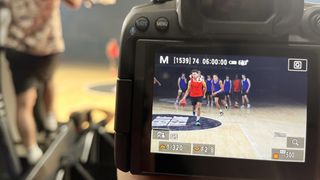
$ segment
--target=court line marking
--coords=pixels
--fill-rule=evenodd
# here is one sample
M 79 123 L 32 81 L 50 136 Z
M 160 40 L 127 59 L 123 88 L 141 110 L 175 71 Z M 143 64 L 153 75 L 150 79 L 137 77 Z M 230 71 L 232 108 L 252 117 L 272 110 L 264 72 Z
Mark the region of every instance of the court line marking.
M 222 127 L 223 123 L 221 120 L 210 118 L 212 117 L 201 116 L 199 117 L 204 118 L 220 122 L 222 124 L 220 126 L 212 127 L 214 128 L 210 128 L 208 129 L 213 129 L 217 128 Z M 194 116 L 186 115 L 179 115 L 182 116 L 188 116 L 189 118 Z M 159 114 L 162 115 L 169 115 L 171 114 Z M 208 130 L 206 129 L 199 129 L 202 130 Z M 194 131 L 192 130 L 187 130 L 190 131 Z M 169 124 L 168 122 L 167 126 L 168 128 L 168 124 Z M 171 115 L 174 116 L 172 113 Z M 178 116 L 176 113 L 175 115 Z M 171 123 L 172 118 L 170 121 Z M 152 114 L 153 116 L 153 111 Z M 152 120 L 153 122 L 153 119 Z
M 89 83 L 91 84 L 87 84 L 82 87 L 83 90 L 90 93 L 100 94 L 104 95 L 108 94 L 112 94 L 112 95 L 116 94 L 116 84 L 112 83 Z M 114 85 L 114 93 L 113 91 L 109 91 L 103 92 L 104 91 L 93 90 L 92 88 L 96 86 L 102 86 L 104 85 L 108 85 L 106 86 L 113 85 Z
M 244 134 L 251 145 L 252 148 L 258 159 L 263 159 L 263 158 L 259 151 L 258 152 L 258 147 L 256 143 L 249 135 L 250 133 L 246 130 L 248 129 L 244 128 L 241 124 L 238 124 L 240 128 L 243 132 L 243 134 Z

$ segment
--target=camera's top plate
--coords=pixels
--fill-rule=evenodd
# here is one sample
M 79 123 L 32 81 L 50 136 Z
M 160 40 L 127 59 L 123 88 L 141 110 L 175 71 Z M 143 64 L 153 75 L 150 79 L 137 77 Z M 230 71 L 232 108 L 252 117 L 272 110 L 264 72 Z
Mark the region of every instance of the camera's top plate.
M 293 27 L 298 25 L 303 14 L 304 4 L 303 0 L 285 0 L 255 1 L 255 2 L 243 0 L 230 1 L 212 0 L 202 0 L 198 1 L 190 0 L 177 1 L 177 9 L 180 25 L 184 31 L 186 31 L 192 34 L 204 34 L 208 33 L 219 34 L 256 34 L 260 35 L 265 34 L 275 36 L 283 35 L 290 32 Z

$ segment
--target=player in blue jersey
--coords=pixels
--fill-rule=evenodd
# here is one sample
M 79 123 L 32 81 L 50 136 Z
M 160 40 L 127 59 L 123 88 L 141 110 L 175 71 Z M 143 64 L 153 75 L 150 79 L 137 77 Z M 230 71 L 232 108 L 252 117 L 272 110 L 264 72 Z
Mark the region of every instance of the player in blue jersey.
M 227 75 L 226 74 L 226 79 L 224 81 L 224 89 L 225 97 L 225 101 L 230 107 L 231 105 L 231 95 L 232 85 L 232 81 L 231 81 L 229 76 Z
M 186 91 L 188 86 L 187 85 L 187 80 L 185 76 L 185 73 L 182 73 L 180 77 L 179 76 L 177 84 L 178 88 L 178 94 L 176 100 L 176 102 L 174 103 L 178 104 L 180 100 L 180 98 L 184 96 L 184 94 Z
M 213 99 L 212 94 L 212 80 L 210 75 L 207 75 L 206 83 L 207 89 L 206 96 L 207 102 L 207 106 L 211 106 L 213 105 L 212 100 Z
M 223 115 L 223 112 L 219 103 L 219 99 L 221 102 L 221 103 L 227 107 L 227 106 L 224 99 L 225 99 L 224 90 L 224 86 L 222 80 L 219 79 L 218 75 L 213 75 L 212 86 L 212 95 L 214 99 L 216 107 L 219 111 L 220 115 Z
M 251 82 L 249 78 L 247 78 L 245 74 L 242 74 L 241 87 L 242 100 L 242 104 L 241 108 L 244 108 L 246 104 L 247 108 L 251 108 L 250 101 L 249 102 L 249 97 L 248 97 L 251 87 Z

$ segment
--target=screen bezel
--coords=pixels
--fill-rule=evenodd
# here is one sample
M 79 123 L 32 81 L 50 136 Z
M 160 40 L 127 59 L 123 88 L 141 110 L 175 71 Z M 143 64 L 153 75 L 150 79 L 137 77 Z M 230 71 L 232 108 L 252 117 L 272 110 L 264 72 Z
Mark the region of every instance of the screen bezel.
M 318 107 L 318 103 L 315 97 L 318 89 L 318 83 L 310 83 L 317 82 L 318 73 L 315 69 L 319 66 L 316 60 L 317 55 L 302 48 L 294 47 L 289 47 L 288 44 L 271 44 L 267 45 L 257 44 L 238 44 L 234 43 L 230 44 L 214 43 L 192 43 L 176 41 L 138 40 L 136 46 L 136 51 L 134 73 L 133 112 L 132 116 L 131 139 L 131 172 L 136 173 L 150 173 L 196 175 L 223 177 L 258 178 L 268 178 L 272 179 L 282 177 L 295 179 L 299 177 L 304 178 L 310 174 L 311 176 L 316 163 L 312 160 L 316 155 L 316 142 L 318 142 L 317 132 L 318 122 L 317 123 L 318 115 L 316 110 Z M 153 95 L 153 84 L 154 64 L 155 54 L 160 52 L 173 53 L 200 53 L 213 54 L 212 51 L 219 54 L 236 55 L 287 56 L 292 56 L 310 59 L 309 63 L 308 86 L 307 125 L 307 132 L 305 154 L 305 163 L 295 162 L 283 162 L 256 160 L 241 159 L 214 157 L 189 156 L 169 154 L 159 154 L 150 152 L 151 135 L 151 127 Z

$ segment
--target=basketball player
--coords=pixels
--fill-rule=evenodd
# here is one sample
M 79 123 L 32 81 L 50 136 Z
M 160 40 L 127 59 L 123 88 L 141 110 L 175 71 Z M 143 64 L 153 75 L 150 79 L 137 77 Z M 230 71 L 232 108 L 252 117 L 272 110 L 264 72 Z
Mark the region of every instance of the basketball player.
M 232 81 L 231 81 L 229 76 L 227 75 L 226 74 L 226 79 L 224 81 L 224 87 L 225 101 L 230 107 L 231 105 L 231 96 L 230 98 L 231 94 L 232 86 Z
M 242 86 L 242 92 L 241 90 L 242 98 L 242 104 L 241 108 L 245 108 L 244 107 L 246 103 L 248 109 L 249 108 L 251 107 L 248 96 L 250 91 L 251 86 L 251 82 L 249 78 L 248 79 L 244 73 L 242 76 L 241 84 Z
M 234 97 L 235 105 L 234 105 L 237 109 L 239 106 L 240 97 L 241 91 L 241 79 L 240 81 L 239 77 L 237 73 L 235 76 L 235 79 L 233 81 L 233 89 Z
M 207 106 L 212 106 L 212 98 L 213 100 L 212 95 L 212 80 L 210 75 L 207 76 L 206 84 L 207 90 L 206 92 Z
M 8 34 L 6 38 L 6 58 L 9 62 L 17 101 L 16 124 L 21 137 L 22 143 L 27 151 L 26 156 L 27 160 L 30 165 L 35 165 L 42 156 L 43 152 L 39 146 L 37 140 L 37 129 L 33 110 L 36 103 L 37 97 L 43 99 L 44 115 L 43 124 L 45 129 L 49 131 L 57 131 L 58 125 L 55 115 L 54 105 L 55 95 L 55 86 L 53 80 L 54 73 L 59 63 L 58 56 L 64 52 L 65 48 L 61 24 L 60 4 L 62 0 L 8 0 L 7 4 L 10 11 L 12 20 L 8 29 Z M 82 4 L 82 0 L 63 0 L 69 7 L 76 9 L 80 8 Z M 38 94 L 38 89 L 43 87 L 43 94 Z M 1 26 L 2 24 L 2 13 L 1 15 Z
M 184 96 L 180 102 L 185 101 L 186 98 L 189 94 L 192 103 L 193 109 L 193 115 L 195 116 L 196 112 L 197 114 L 196 121 L 196 125 L 198 126 L 202 125 L 200 123 L 200 119 L 202 103 L 202 99 L 205 98 L 206 90 L 207 90 L 205 82 L 200 80 L 199 71 L 197 70 L 192 70 L 192 74 L 191 72 L 192 77 L 190 81 L 188 83 L 188 87 Z
M 199 79 L 200 81 L 204 81 L 205 79 L 203 75 L 202 76 L 201 71 L 198 71 L 199 75 Z
M 156 85 L 161 86 L 161 83 L 158 81 L 156 77 L 154 77 L 154 85 L 158 84 Z
M 223 115 L 223 111 L 220 106 L 219 101 L 220 100 L 223 105 L 225 105 L 226 108 L 228 108 L 227 104 L 225 103 L 224 86 L 223 82 L 219 79 L 218 75 L 214 74 L 216 75 L 213 75 L 212 90 L 212 95 L 214 99 L 216 107 L 219 111 L 220 115 Z
M 187 89 L 187 80 L 185 76 L 185 73 L 182 73 L 180 77 L 178 79 L 178 84 L 177 82 L 178 88 L 178 94 L 176 100 L 176 104 L 178 104 L 181 96 L 183 97 L 185 92 Z

